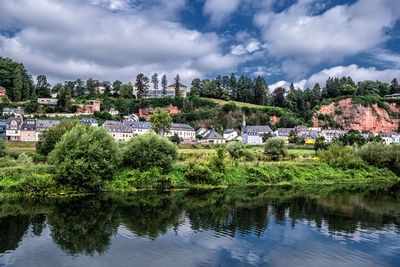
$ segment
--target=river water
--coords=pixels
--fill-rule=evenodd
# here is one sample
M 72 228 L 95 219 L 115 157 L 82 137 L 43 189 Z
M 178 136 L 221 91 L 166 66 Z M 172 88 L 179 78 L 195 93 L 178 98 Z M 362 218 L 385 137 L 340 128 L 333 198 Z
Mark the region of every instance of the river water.
M 400 266 L 400 185 L 359 186 L 349 185 L 334 186 L 306 186 L 235 188 L 212 190 L 185 190 L 166 192 L 141 192 L 121 195 L 107 194 L 77 198 L 39 199 L 16 199 L 0 200 L 0 266 L 113 266 L 302 266 Z

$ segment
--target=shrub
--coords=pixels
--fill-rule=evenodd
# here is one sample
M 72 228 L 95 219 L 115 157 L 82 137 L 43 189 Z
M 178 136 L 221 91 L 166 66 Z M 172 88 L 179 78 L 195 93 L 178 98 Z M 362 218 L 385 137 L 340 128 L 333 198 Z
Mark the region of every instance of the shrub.
M 5 157 L 8 153 L 8 149 L 4 141 L 2 140 L 0 140 L 0 157 Z
M 361 159 L 368 163 L 368 164 L 380 167 L 384 167 L 388 166 L 390 159 L 388 156 L 389 150 L 388 152 L 388 147 L 386 144 L 379 142 L 370 142 L 360 148 L 359 153 Z
M 247 161 L 254 161 L 258 159 L 259 159 L 258 154 L 256 151 L 247 149 L 244 152 L 244 159 Z
M 111 179 L 121 163 L 122 156 L 119 148 L 117 144 L 104 128 L 90 127 L 82 125 L 77 125 L 70 131 L 66 133 L 56 145 L 50 156 L 51 160 L 57 168 L 56 180 L 61 184 L 74 186 L 77 190 L 81 189 L 93 191 L 100 189 L 104 181 Z
M 18 162 L 23 165 L 31 165 L 32 163 L 32 159 L 25 153 L 21 153 L 18 157 Z
M 227 153 L 224 147 L 218 147 L 216 152 L 210 156 L 210 166 L 215 170 L 222 173 L 225 172 L 228 162 L 227 157 Z
M 33 195 L 47 195 L 56 191 L 56 183 L 52 177 L 48 174 L 37 174 L 33 173 L 25 176 L 22 181 L 17 187 L 17 190 L 26 194 Z
M 288 154 L 286 144 L 285 146 L 284 140 L 283 140 L 279 138 L 269 138 L 265 144 L 264 149 L 265 154 L 266 154 L 273 160 L 278 160 L 287 155 Z
M 214 183 L 212 170 L 209 167 L 202 163 L 197 164 L 193 163 L 189 163 L 189 167 L 187 169 L 185 173 L 185 177 L 190 183 L 197 184 L 212 184 Z
M 333 144 L 326 150 L 321 150 L 317 151 L 317 156 L 324 162 L 332 166 L 337 167 L 342 167 L 343 169 L 352 168 L 359 168 L 363 166 L 363 162 L 358 153 L 358 149 L 353 146 L 342 146 L 338 144 Z
M 128 167 L 139 169 L 143 171 L 148 170 L 153 167 L 157 167 L 162 168 L 164 173 L 167 173 L 170 169 L 172 165 L 176 160 L 178 155 L 177 152 L 177 146 L 171 142 L 165 137 L 160 137 L 159 135 L 151 134 L 145 134 L 147 135 L 135 136 L 129 141 L 124 149 L 124 164 Z
M 166 188 L 170 187 L 171 183 L 168 177 L 162 174 L 162 169 L 155 167 L 146 171 L 142 171 L 138 169 L 126 171 L 119 175 L 116 180 L 121 180 L 128 183 L 130 187 L 131 186 L 138 188 Z
M 244 156 L 246 150 L 244 144 L 240 141 L 235 141 L 233 142 L 232 142 L 226 146 L 226 149 L 232 158 L 236 161 L 237 161 Z
M 11 156 L 8 156 L 0 158 L 0 168 L 6 167 L 10 167 L 15 166 L 17 165 L 17 161 L 13 158 L 9 157 Z

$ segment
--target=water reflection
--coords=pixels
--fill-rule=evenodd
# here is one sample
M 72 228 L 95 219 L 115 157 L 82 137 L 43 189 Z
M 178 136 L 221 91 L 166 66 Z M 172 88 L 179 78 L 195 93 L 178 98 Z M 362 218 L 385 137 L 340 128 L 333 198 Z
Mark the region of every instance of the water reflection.
M 326 231 L 332 236 L 351 236 L 363 230 L 374 231 L 392 228 L 396 235 L 400 234 L 400 185 L 382 186 L 373 187 L 357 186 L 330 186 L 247 188 L 235 188 L 203 191 L 199 190 L 176 191 L 164 193 L 144 192 L 121 196 L 108 194 L 99 196 L 45 200 L 0 200 L 0 266 L 2 253 L 16 250 L 28 232 L 33 236 L 43 236 L 45 232 L 49 232 L 48 236 L 67 255 L 82 255 L 92 256 L 96 254 L 105 255 L 112 245 L 112 240 L 123 227 L 137 237 L 155 241 L 172 231 L 177 235 L 187 230 L 188 225 L 192 233 L 212 231 L 215 238 L 236 238 L 240 236 L 254 237 L 251 242 L 266 242 L 263 236 L 270 234 L 269 238 L 274 240 L 270 226 L 281 225 L 293 229 L 304 227 L 304 222 L 314 228 Z M 394 247 L 395 255 L 400 254 L 399 247 Z

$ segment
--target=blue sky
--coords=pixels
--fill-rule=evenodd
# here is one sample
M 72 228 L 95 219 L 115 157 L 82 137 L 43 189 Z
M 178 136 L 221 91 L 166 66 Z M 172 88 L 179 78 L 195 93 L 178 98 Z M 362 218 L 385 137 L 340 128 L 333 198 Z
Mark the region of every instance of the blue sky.
M 328 77 L 348 75 L 357 80 L 380 80 L 388 82 L 395 77 L 400 79 L 400 1 L 395 0 L 192 0 L 0 0 L 0 56 L 23 62 L 33 76 L 45 74 L 52 83 L 79 78 L 88 79 L 134 81 L 137 74 L 166 73 L 170 81 L 178 72 L 186 84 L 194 78 L 212 78 L 219 74 L 229 74 L 233 72 L 238 75 L 263 76 L 271 88 L 281 85 L 286 86 L 293 81 L 299 88 L 310 87 L 317 82 L 323 84 Z

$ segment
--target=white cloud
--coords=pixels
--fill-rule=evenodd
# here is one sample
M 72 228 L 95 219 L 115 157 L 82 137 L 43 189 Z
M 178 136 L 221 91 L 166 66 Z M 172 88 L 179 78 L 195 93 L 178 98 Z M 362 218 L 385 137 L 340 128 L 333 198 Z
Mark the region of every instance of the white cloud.
M 261 44 L 258 40 L 254 38 L 249 38 L 251 39 L 246 40 L 244 44 L 234 45 L 231 48 L 231 52 L 233 55 L 237 55 L 239 56 L 247 54 L 252 54 L 252 53 L 257 51 L 260 50 L 261 46 Z
M 215 26 L 219 26 L 229 18 L 238 8 L 242 0 L 207 0 L 204 6 L 204 13 L 205 15 L 209 15 L 210 17 L 211 24 Z
M 354 64 L 347 66 L 338 66 L 331 68 L 323 70 L 310 76 L 307 80 L 305 87 L 313 87 L 315 83 L 319 83 L 321 86 L 325 86 L 326 80 L 330 77 L 338 77 L 349 76 L 355 81 L 374 80 L 378 80 L 384 82 L 390 82 L 394 78 L 400 78 L 400 69 L 392 69 L 378 70 L 374 67 L 366 68 L 360 67 Z
M 298 81 L 294 83 L 295 88 L 305 89 L 306 88 L 313 88 L 316 83 L 319 83 L 320 87 L 324 87 L 327 79 L 330 77 L 335 77 L 340 78 L 344 76 L 348 77 L 349 76 L 356 82 L 360 81 L 371 80 L 375 81 L 376 80 L 389 83 L 395 78 L 400 79 L 400 69 L 392 69 L 378 70 L 374 67 L 366 68 L 360 67 L 354 64 L 347 66 L 338 66 L 327 69 L 323 69 L 322 71 L 312 74 L 309 78 Z M 291 82 L 287 81 L 280 81 L 276 83 L 269 86 L 270 89 L 281 87 L 289 88 Z
M 347 56 L 351 56 L 373 49 L 387 40 L 386 29 L 393 27 L 400 14 L 398 1 L 386 0 L 360 0 L 352 5 L 339 5 L 315 16 L 315 10 L 323 7 L 319 0 L 300 0 L 295 4 L 280 13 L 274 13 L 268 10 L 255 15 L 254 22 L 261 30 L 264 41 L 268 44 L 266 48 L 270 56 L 278 58 L 287 58 L 295 60 L 302 60 L 309 63 L 315 63 L 327 61 L 338 62 Z
M 234 69 L 244 59 L 231 54 L 223 54 L 222 49 L 223 40 L 214 33 L 204 33 L 194 30 L 188 30 L 179 23 L 169 21 L 162 17 L 155 20 L 134 10 L 116 12 L 112 9 L 125 8 L 127 1 L 103 0 L 94 5 L 89 1 L 85 2 L 74 0 L 67 1 L 55 0 L 1 0 L 0 5 L 0 29 L 17 28 L 21 30 L 11 37 L 0 36 L 0 54 L 4 57 L 10 57 L 15 60 L 23 62 L 34 75 L 46 74 L 54 81 L 59 81 L 81 77 L 85 79 L 91 77 L 103 80 L 114 80 L 133 81 L 137 73 L 142 72 L 150 76 L 153 72 L 168 73 L 171 82 L 176 73 L 180 73 L 185 83 L 189 81 L 196 76 L 201 76 L 211 70 L 221 71 Z M 170 10 L 176 10 L 185 0 L 176 0 L 170 1 L 158 0 L 160 5 L 170 6 Z

